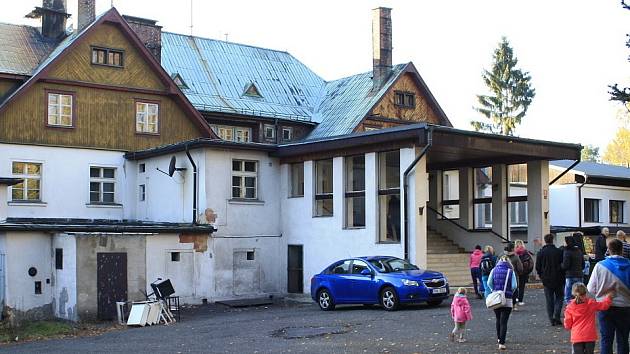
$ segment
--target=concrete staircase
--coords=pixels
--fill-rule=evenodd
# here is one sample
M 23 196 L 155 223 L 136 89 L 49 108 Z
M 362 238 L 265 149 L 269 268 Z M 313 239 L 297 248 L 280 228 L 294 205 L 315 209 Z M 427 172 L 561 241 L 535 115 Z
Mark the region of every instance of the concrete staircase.
M 428 269 L 444 273 L 448 279 L 451 287 L 468 286 L 472 283 L 469 266 L 469 254 L 465 250 L 443 235 L 433 230 L 427 230 L 428 256 Z

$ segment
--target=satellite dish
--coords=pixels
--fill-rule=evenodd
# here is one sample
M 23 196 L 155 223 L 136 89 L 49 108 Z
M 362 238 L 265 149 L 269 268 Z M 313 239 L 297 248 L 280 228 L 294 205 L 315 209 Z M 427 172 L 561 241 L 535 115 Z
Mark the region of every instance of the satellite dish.
M 176 170 L 176 156 L 172 156 L 172 157 L 169 164 L 168 174 L 171 178 Z

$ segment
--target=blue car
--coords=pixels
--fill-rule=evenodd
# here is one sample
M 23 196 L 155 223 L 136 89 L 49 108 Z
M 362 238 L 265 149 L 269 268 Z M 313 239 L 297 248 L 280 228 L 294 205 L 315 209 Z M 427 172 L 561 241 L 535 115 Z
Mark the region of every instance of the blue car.
M 447 279 L 442 273 L 426 270 L 421 270 L 416 266 L 404 260 L 395 257 L 383 256 L 372 256 L 346 259 L 335 262 L 311 279 L 311 296 L 324 312 L 334 310 L 335 306 L 341 304 L 362 304 L 367 305 L 380 304 L 385 310 L 392 311 L 397 309 L 402 304 L 425 302 L 433 306 L 441 304 L 449 295 L 449 288 Z

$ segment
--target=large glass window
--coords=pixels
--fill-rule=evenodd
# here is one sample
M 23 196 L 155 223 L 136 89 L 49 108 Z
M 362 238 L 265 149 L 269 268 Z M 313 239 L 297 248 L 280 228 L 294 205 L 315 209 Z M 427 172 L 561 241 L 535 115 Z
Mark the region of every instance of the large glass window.
M 239 199 L 257 199 L 257 161 L 239 160 L 232 160 L 232 198 Z
M 333 216 L 333 160 L 330 159 L 315 161 L 315 205 L 314 216 Z
M 518 164 L 516 165 L 507 165 L 507 171 L 508 175 L 507 198 L 510 226 L 520 226 L 527 225 L 527 164 Z
M 115 168 L 103 167 L 90 167 L 90 203 L 115 203 Z
M 290 177 L 289 175 L 290 185 L 290 190 L 289 197 L 304 197 L 304 163 L 302 162 L 300 163 L 294 163 L 289 165 L 289 169 Z
M 442 171 L 442 214 L 449 219 L 459 219 L 459 171 L 457 170 Z
M 345 226 L 349 228 L 365 227 L 365 155 L 345 157 Z
M 624 201 L 614 200 L 610 200 L 609 203 L 609 207 L 610 223 L 624 223 Z
M 599 218 L 600 200 L 598 199 L 594 199 L 584 198 L 584 222 L 590 222 L 597 223 L 601 220 Z
M 380 152 L 378 158 L 379 171 L 378 175 L 379 221 L 379 242 L 400 242 L 401 236 L 401 210 L 400 187 L 400 158 L 399 151 Z
M 492 167 L 474 168 L 473 184 L 474 194 L 473 202 L 474 206 L 473 210 L 474 216 L 474 228 L 479 229 L 488 228 L 492 227 Z
M 12 201 L 41 201 L 41 170 L 42 166 L 40 163 L 18 162 L 16 161 L 12 163 L 12 175 L 16 178 L 20 178 L 24 181 L 11 187 L 11 191 Z

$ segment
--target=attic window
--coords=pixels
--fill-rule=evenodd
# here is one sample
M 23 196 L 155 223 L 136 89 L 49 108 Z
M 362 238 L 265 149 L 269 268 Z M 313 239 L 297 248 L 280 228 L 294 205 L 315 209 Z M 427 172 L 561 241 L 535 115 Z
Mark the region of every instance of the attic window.
M 181 89 L 187 89 L 189 88 L 179 73 L 176 73 L 172 75 L 172 78 L 176 85 Z
M 260 93 L 260 92 L 254 83 L 251 83 L 246 89 L 244 93 L 245 96 L 253 97 L 262 98 L 262 96 Z
M 415 108 L 415 94 L 411 92 L 405 92 L 397 91 L 396 90 L 394 100 L 395 98 L 395 105 L 400 107 L 407 108 Z
M 117 50 L 109 48 L 92 47 L 92 64 L 117 67 L 123 67 L 124 63 L 123 57 L 124 53 L 122 50 Z

